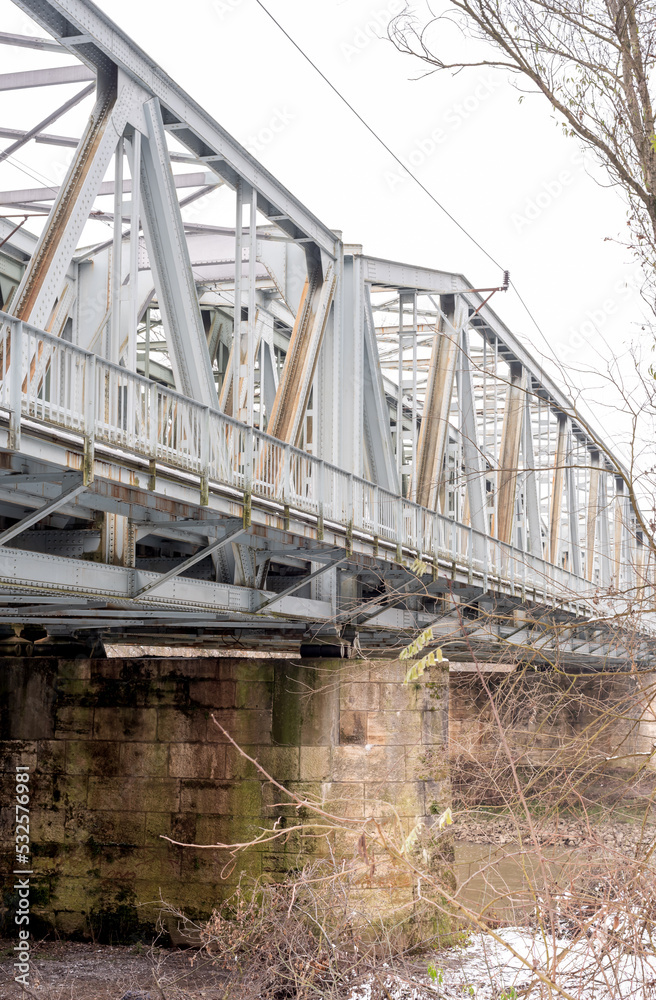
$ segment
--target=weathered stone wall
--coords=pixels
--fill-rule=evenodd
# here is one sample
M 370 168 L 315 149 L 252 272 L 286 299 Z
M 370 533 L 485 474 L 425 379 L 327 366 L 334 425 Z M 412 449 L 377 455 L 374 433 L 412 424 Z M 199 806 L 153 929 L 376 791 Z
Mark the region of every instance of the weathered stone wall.
M 443 810 L 450 798 L 444 747 L 448 714 L 448 686 L 444 671 L 436 669 L 420 683 L 404 686 L 404 665 L 392 662 L 324 661 L 221 658 L 58 660 L 44 658 L 0 660 L 0 766 L 2 770 L 2 818 L 3 872 L 13 872 L 13 787 L 16 762 L 31 767 L 32 908 L 35 918 L 59 932 L 125 940 L 153 925 L 161 898 L 195 916 L 209 913 L 243 871 L 273 878 L 316 850 L 318 841 L 292 836 L 287 843 L 263 846 L 240 857 L 233 872 L 227 851 L 198 851 L 175 846 L 161 839 L 162 834 L 187 843 L 210 844 L 249 840 L 279 815 L 286 823 L 289 809 L 274 806 L 282 797 L 226 739 L 210 718 L 213 714 L 240 745 L 288 788 L 322 797 L 345 816 L 383 815 L 393 808 L 407 829 Z M 4 913 L 11 921 L 13 875 L 5 878 Z M 336 847 L 345 852 L 354 848 L 345 841 Z

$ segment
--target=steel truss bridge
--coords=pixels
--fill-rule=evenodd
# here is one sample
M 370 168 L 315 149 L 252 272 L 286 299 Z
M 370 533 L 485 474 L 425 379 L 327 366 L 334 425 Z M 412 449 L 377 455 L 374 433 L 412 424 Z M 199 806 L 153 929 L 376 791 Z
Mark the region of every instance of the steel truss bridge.
M 319 221 L 89 0 L 14 0 L 40 28 L 41 37 L 4 33 L 0 42 L 20 49 L 28 68 L 0 75 L 0 87 L 17 101 L 39 87 L 45 119 L 1 131 L 0 173 L 39 144 L 72 148 L 72 160 L 61 185 L 2 190 L 0 201 L 0 635 L 49 643 L 64 635 L 82 640 L 290 648 L 312 641 L 384 651 L 430 623 L 453 649 L 498 649 L 503 638 L 551 657 L 556 641 L 561 654 L 598 663 L 626 661 L 629 640 L 600 623 L 600 611 L 620 592 L 625 602 L 648 599 L 653 589 L 653 557 L 636 521 L 620 466 L 572 404 L 487 304 L 489 290 L 475 290 L 464 276 L 370 257 Z M 52 124 L 87 104 L 89 117 L 81 135 L 53 134 Z M 88 240 L 89 220 L 103 224 L 110 239 Z M 223 225 L 203 222 L 209 194 Z M 629 652 L 634 660 L 649 653 L 642 639 Z

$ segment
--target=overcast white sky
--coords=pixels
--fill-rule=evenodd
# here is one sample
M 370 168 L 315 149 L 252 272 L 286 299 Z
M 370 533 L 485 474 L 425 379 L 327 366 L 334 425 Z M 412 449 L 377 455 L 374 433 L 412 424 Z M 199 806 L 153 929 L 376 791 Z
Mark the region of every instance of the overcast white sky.
M 477 69 L 456 77 L 438 73 L 418 79 L 422 66 L 397 52 L 384 38 L 386 21 L 402 6 L 398 0 L 266 0 L 268 8 L 394 151 L 409 162 L 424 184 L 500 263 L 507 268 L 554 351 L 565 364 L 601 366 L 595 355 L 604 340 L 617 352 L 641 336 L 639 321 L 646 314 L 634 285 L 640 278 L 623 248 L 611 241 L 626 230 L 625 206 L 617 192 L 599 187 L 588 173 L 575 140 L 564 138 L 546 103 L 536 95 L 520 99 L 504 75 Z M 502 274 L 400 169 L 252 0 L 102 0 L 101 7 L 327 225 L 343 230 L 345 241 L 361 243 L 369 254 L 465 273 L 476 287 L 500 283 Z M 496 311 L 539 352 L 548 350 L 513 292 L 494 299 Z M 0 0 L 3 30 L 40 33 L 9 0 Z M 41 147 L 42 174 L 61 180 L 67 152 Z M 598 379 L 573 375 L 573 382 L 584 382 L 598 419 L 604 417 Z M 4 124 L 24 128 L 25 106 L 4 99 Z M 3 49 L 4 70 L 20 66 L 21 50 Z M 69 57 L 37 53 L 41 65 L 58 64 Z M 10 183 L 26 187 L 31 181 L 17 174 Z M 41 110 L 30 93 L 36 122 Z M 66 132 L 64 119 L 50 130 Z M 62 102 L 70 88 L 60 87 Z

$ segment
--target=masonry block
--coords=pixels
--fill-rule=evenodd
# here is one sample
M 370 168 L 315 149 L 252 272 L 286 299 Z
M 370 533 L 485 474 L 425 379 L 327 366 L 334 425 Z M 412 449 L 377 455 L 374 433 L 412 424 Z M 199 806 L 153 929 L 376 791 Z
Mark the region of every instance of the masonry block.
M 340 685 L 340 711 L 367 711 L 378 710 L 380 706 L 380 685 L 370 682 L 366 677 L 361 681 L 355 682 L 343 681 Z
M 215 712 L 216 719 L 220 724 L 239 745 L 250 745 L 267 744 L 271 742 L 271 713 L 263 710 L 243 709 L 238 710 Z M 207 739 L 212 742 L 230 742 L 210 718 L 207 729 Z
M 226 744 L 172 743 L 170 747 L 169 773 L 170 777 L 191 778 L 224 778 L 226 774 Z
M 387 745 L 391 744 L 400 745 L 413 745 L 422 741 L 423 712 L 418 711 L 399 710 L 383 712 L 371 712 L 367 714 L 367 742 L 373 745 Z
M 120 743 L 120 770 L 123 775 L 142 776 L 167 777 L 169 769 L 169 748 L 166 744 L 135 742 Z
M 278 781 L 283 782 L 298 780 L 300 776 L 300 748 L 292 747 L 258 746 L 242 748 L 272 777 Z M 266 780 L 255 764 L 245 758 L 243 754 L 235 747 L 229 744 L 226 748 L 226 777 L 233 780 L 251 779 Z
M 141 812 L 120 810 L 99 810 L 94 808 L 86 810 L 82 818 L 74 823 L 66 822 L 67 842 L 77 841 L 86 845 L 92 857 L 98 857 L 102 852 L 103 845 L 124 844 L 139 846 L 144 844 L 145 836 L 145 814 Z
M 146 777 L 120 776 L 106 779 L 90 775 L 87 805 L 90 810 L 128 810 L 148 812 L 178 812 L 180 796 L 179 781 L 173 778 L 159 778 L 155 782 Z
M 328 779 L 330 775 L 331 759 L 330 747 L 306 747 L 299 747 L 300 761 L 300 771 L 299 776 L 301 780 L 316 780 L 323 781 Z
M 68 741 L 66 747 L 66 771 L 70 774 L 87 775 L 91 774 L 109 777 L 118 775 L 120 771 L 120 752 L 121 744 L 116 741 L 95 741 L 90 739 L 81 741 L 77 740 Z
M 236 700 L 237 682 L 233 680 L 211 680 L 204 679 L 189 681 L 189 698 L 192 704 L 195 704 L 216 710 L 221 709 L 232 709 L 237 707 Z
M 365 811 L 367 816 L 388 817 L 412 817 L 417 821 L 425 816 L 424 782 L 418 781 L 388 781 L 376 783 L 367 783 L 365 795 Z
M 94 708 L 94 716 L 93 735 L 96 740 L 139 740 L 147 742 L 155 742 L 157 732 L 157 709 L 137 706 L 118 706 L 108 707 L 103 706 Z
M 163 743 L 206 741 L 207 736 L 209 712 L 206 708 L 191 708 L 185 705 L 177 707 L 162 706 L 157 710 L 157 740 Z
M 36 770 L 41 773 L 58 772 L 62 772 L 67 770 L 66 762 L 67 760 L 67 742 L 54 740 L 40 740 L 37 745 L 37 755 Z
M 70 705 L 59 708 L 56 715 L 55 739 L 78 739 L 82 737 L 90 737 L 93 729 L 93 709 L 88 707 L 75 707 Z
M 340 711 L 340 716 L 339 739 L 340 744 L 348 744 L 364 746 L 367 742 L 367 721 L 368 713 L 361 711 Z

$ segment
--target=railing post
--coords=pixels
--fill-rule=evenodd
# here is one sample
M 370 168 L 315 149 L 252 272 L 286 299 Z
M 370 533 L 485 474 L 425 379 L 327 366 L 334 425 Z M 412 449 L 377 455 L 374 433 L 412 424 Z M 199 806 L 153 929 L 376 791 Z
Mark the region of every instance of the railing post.
M 209 504 L 209 466 L 210 444 L 210 410 L 207 405 L 203 410 L 199 423 L 200 445 L 200 506 L 206 506 Z
M 10 411 L 9 438 L 9 449 L 16 451 L 20 450 L 21 439 L 22 387 L 22 365 L 24 330 L 22 321 L 12 323 L 10 335 L 9 405 Z
M 373 489 L 373 510 L 372 523 L 374 538 L 375 539 L 374 543 L 377 555 L 378 539 L 380 535 L 380 496 L 378 484 L 376 484 Z
M 243 527 L 248 528 L 251 524 L 252 487 L 253 483 L 253 427 L 249 425 L 244 429 L 245 437 L 244 472 L 244 495 L 243 518 Z
M 470 586 L 473 584 L 474 540 L 473 526 L 470 523 L 469 528 L 469 544 L 468 561 L 469 565 L 468 570 L 468 582 Z
M 149 477 L 148 490 L 156 490 L 156 467 L 158 444 L 158 424 L 159 420 L 158 407 L 158 392 L 157 383 L 154 382 L 150 384 L 148 391 L 149 393 L 149 451 L 150 455 L 149 468 L 150 473 Z
M 353 473 L 348 473 L 347 500 L 346 535 L 346 551 L 347 555 L 351 555 L 353 550 L 353 541 L 354 507 L 354 478 Z
M 94 456 L 96 415 L 95 411 L 96 395 L 96 358 L 95 354 L 85 356 L 84 367 L 84 446 L 83 469 L 83 483 L 87 485 L 92 484 L 94 477 Z
M 404 519 L 403 514 L 403 500 L 401 496 L 398 496 L 396 504 L 396 518 L 397 522 L 396 526 L 397 532 L 397 541 L 396 562 L 401 564 L 402 560 L 403 534 Z
M 318 540 L 323 540 L 324 536 L 324 502 L 325 480 L 325 466 L 323 460 L 319 460 L 317 468 L 317 511 L 318 515 L 317 524 L 317 534 Z
M 291 451 L 289 443 L 283 444 L 283 497 L 282 495 L 284 524 L 285 530 L 289 529 L 290 518 L 289 511 L 290 504 L 289 504 L 291 489 L 290 481 L 291 477 Z

